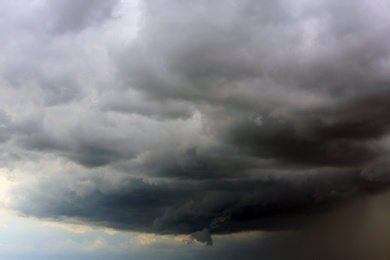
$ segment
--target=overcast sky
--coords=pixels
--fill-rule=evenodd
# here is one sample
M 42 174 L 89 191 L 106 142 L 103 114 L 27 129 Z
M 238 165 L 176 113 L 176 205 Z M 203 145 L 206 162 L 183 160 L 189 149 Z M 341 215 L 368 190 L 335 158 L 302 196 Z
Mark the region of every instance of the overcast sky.
M 390 219 L 390 153 L 390 1 L 318 0 L 314 1 L 260 0 L 189 1 L 185 0 L 0 0 L 0 179 L 0 258 L 9 259 L 265 259 L 311 259 L 321 257 L 332 259 L 389 259 Z

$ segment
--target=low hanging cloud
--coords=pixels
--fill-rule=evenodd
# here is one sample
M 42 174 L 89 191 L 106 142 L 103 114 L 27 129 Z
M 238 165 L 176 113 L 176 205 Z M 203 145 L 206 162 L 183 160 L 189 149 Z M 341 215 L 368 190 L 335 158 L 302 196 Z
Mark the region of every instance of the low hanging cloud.
M 213 240 L 210 233 L 207 229 L 202 229 L 204 230 L 193 232 L 190 236 L 185 242 L 189 244 L 191 244 L 195 242 L 196 241 L 201 243 L 205 243 L 206 245 L 211 246 L 213 245 Z
M 5 94 L 0 97 L 1 163 L 4 167 L 23 169 L 23 173 L 15 173 L 15 185 L 10 194 L 10 207 L 23 215 L 60 221 L 72 220 L 124 230 L 165 234 L 190 234 L 191 240 L 213 245 L 211 234 L 226 234 L 255 230 L 272 231 L 307 230 L 307 224 L 312 218 L 323 216 L 371 196 L 377 196 L 389 188 L 388 167 L 389 137 L 390 59 L 388 2 L 346 1 L 342 3 L 335 1 L 246 1 L 143 1 L 133 6 L 124 1 L 52 2 L 1 4 L 8 11 L 9 29 L 6 24 L 0 24 L 1 45 L 3 49 L 0 87 Z M 29 16 L 21 16 L 18 5 L 23 5 Z M 45 14 L 33 24 L 29 21 L 38 14 Z

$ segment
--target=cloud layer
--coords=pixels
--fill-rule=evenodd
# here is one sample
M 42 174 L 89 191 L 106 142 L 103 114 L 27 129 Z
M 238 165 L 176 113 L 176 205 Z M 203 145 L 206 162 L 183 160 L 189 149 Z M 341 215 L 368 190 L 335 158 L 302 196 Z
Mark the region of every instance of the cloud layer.
M 6 22 L 0 23 L 1 65 L 0 79 L 1 97 L 0 118 L 1 166 L 11 170 L 15 185 L 10 193 L 9 207 L 24 215 L 60 221 L 72 220 L 102 225 L 119 229 L 166 234 L 192 234 L 193 239 L 212 244 L 210 233 L 230 233 L 252 230 L 282 231 L 300 228 L 314 214 L 319 214 L 344 205 L 355 198 L 386 190 L 389 182 L 388 173 L 390 90 L 389 4 L 385 1 L 315 1 L 195 1 L 145 1 L 135 4 L 118 1 L 36 1 L 0 2 Z

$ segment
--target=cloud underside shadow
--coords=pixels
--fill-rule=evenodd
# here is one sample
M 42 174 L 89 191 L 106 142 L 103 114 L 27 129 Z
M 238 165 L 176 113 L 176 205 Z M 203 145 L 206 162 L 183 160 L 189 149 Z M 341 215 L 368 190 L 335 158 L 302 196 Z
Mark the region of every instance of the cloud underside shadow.
M 127 17 L 121 13 L 123 2 L 94 0 L 87 3 L 50 1 L 29 8 L 23 22 L 18 22 L 20 13 L 8 17 L 16 32 L 8 37 L 20 43 L 12 45 L 10 40 L 4 46 L 7 53 L 15 54 L 13 58 L 4 60 L 6 69 L 1 73 L 1 88 L 5 90 L 4 107 L 0 111 L 0 138 L 3 148 L 3 165 L 30 167 L 28 163 L 45 161 L 50 155 L 59 160 L 61 166 L 52 171 L 49 164 L 34 168 L 36 176 L 32 181 L 18 182 L 10 194 L 11 207 L 24 215 L 61 221 L 69 219 L 125 230 L 166 234 L 192 234 L 193 239 L 212 245 L 210 233 L 223 234 L 254 230 L 275 231 L 300 230 L 313 218 L 343 207 L 371 195 L 386 192 L 389 184 L 388 169 L 390 95 L 389 20 L 384 3 L 321 1 L 314 3 L 279 1 L 196 1 L 146 1 L 139 4 L 139 22 L 130 38 L 120 35 L 127 30 Z M 14 6 L 1 3 L 8 10 L 13 10 Z M 35 23 L 30 19 L 41 14 Z

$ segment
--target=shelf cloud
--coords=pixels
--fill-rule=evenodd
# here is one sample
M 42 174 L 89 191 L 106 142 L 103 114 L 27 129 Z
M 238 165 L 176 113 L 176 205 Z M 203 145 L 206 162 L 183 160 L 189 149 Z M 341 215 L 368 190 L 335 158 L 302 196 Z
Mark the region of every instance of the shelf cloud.
M 164 234 L 188 234 L 192 240 L 213 245 L 212 234 L 233 234 L 252 230 L 274 232 L 307 231 L 315 219 L 334 214 L 340 221 L 349 222 L 346 216 L 335 212 L 378 196 L 385 201 L 390 182 L 388 175 L 390 139 L 390 87 L 389 3 L 385 1 L 239 1 L 143 1 L 133 5 L 123 1 L 20 1 L 13 3 L 0 1 L 4 21 L 0 22 L 1 66 L 0 79 L 1 97 L 0 116 L 1 166 L 16 170 L 12 177 L 15 184 L 9 194 L 8 207 L 21 215 L 63 222 L 69 220 L 128 231 Z

